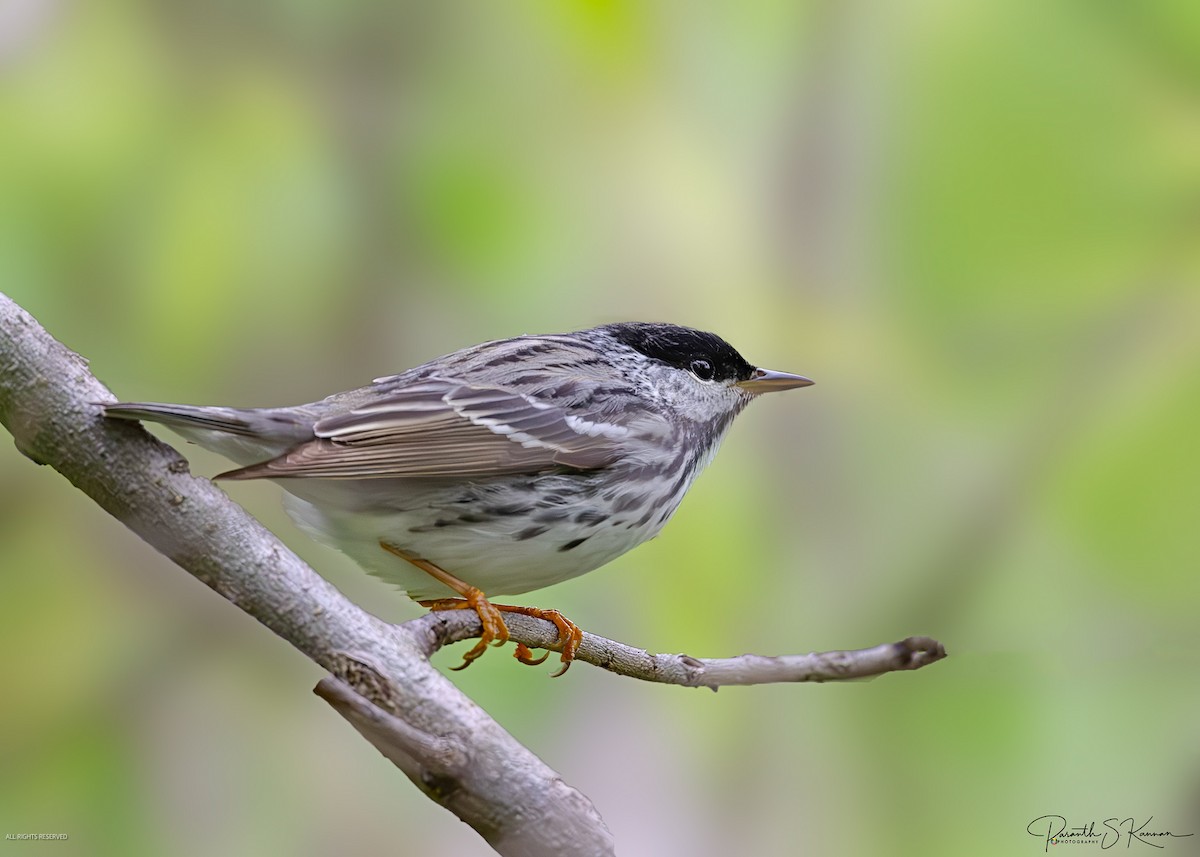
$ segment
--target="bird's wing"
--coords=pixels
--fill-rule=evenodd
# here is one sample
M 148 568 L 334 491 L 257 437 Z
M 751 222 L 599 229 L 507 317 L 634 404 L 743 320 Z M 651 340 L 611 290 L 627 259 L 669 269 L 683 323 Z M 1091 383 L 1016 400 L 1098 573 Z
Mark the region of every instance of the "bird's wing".
M 428 378 L 392 387 L 371 402 L 318 420 L 314 426 L 315 439 L 298 445 L 272 460 L 222 475 L 227 478 L 319 477 L 345 479 L 376 478 L 478 478 L 508 474 L 535 473 L 558 468 L 586 470 L 606 466 L 621 456 L 621 442 L 631 434 L 631 427 L 601 419 L 590 410 L 576 407 L 588 397 L 559 385 L 554 396 L 538 395 L 511 387 L 473 385 L 454 379 Z M 579 379 L 565 382 L 587 388 L 590 382 Z

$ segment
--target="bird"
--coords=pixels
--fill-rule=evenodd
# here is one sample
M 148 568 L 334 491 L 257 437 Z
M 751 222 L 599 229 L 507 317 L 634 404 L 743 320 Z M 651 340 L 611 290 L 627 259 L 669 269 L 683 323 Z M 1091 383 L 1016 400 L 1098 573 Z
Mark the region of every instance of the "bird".
M 236 408 L 122 401 L 102 406 L 108 418 L 156 422 L 240 465 L 216 479 L 273 481 L 285 490 L 285 510 L 302 531 L 347 555 L 430 610 L 475 610 L 483 632 L 456 670 L 470 665 L 489 647 L 509 640 L 503 613 L 522 613 L 554 622 L 563 675 L 582 641 L 582 630 L 558 611 L 490 602 L 490 596 L 522 594 L 593 571 L 660 533 L 701 471 L 711 462 L 735 417 L 758 395 L 812 385 L 808 377 L 754 366 L 717 334 L 669 323 L 620 322 L 562 334 L 523 335 L 467 347 L 370 384 L 304 405 L 268 408 Z M 520 642 L 514 656 L 524 664 L 541 664 L 551 648 L 538 659 Z

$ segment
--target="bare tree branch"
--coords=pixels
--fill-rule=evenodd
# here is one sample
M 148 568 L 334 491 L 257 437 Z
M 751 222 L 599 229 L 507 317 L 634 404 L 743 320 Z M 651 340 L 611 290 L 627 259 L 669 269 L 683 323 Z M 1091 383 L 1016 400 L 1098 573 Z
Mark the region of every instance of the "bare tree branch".
M 480 635 L 479 618 L 469 611 L 430 614 L 398 626 L 388 625 L 355 606 L 208 480 L 191 476 L 185 459 L 135 424 L 105 420 L 97 403 L 113 401 L 112 393 L 89 372 L 86 361 L 53 339 L 28 313 L 0 293 L 0 418 L 24 455 L 52 467 L 151 545 L 332 673 L 315 690 L 431 798 L 472 826 L 498 853 L 506 855 L 613 854 L 612 838 L 592 803 L 514 739 L 429 664 L 429 655 L 444 645 Z M 656 655 L 587 633 L 576 658 L 622 675 L 663 683 L 716 688 L 722 685 L 839 680 L 919 668 L 946 656 L 935 640 L 915 638 L 862 650 L 775 657 L 748 655 L 727 659 L 699 659 L 684 655 Z M 506 617 L 512 639 L 540 649 L 554 644 L 559 634 L 551 623 L 520 615 Z
M 917 669 L 947 657 L 944 648 L 938 641 L 925 637 L 915 637 L 866 649 L 777 656 L 746 655 L 720 659 L 697 658 L 683 654 L 653 654 L 585 631 L 576 659 L 620 675 L 660 683 L 716 689 L 721 686 L 793 682 L 819 682 L 867 678 L 895 671 Z M 446 644 L 480 636 L 479 618 L 469 611 L 431 613 L 401 625 L 427 656 Z M 559 634 L 551 623 L 519 614 L 507 614 L 506 619 L 511 639 L 536 649 L 553 646 Z

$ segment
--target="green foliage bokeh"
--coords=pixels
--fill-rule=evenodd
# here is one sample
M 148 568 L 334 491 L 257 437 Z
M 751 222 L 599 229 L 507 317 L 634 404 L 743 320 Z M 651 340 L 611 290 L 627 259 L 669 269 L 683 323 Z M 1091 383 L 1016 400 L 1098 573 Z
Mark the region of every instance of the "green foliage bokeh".
M 602 570 L 526 599 L 562 609 L 588 629 L 654 650 L 720 655 L 857 647 L 924 633 L 944 640 L 953 657 L 930 670 L 848 685 L 728 689 L 715 696 L 618 680 L 581 666 L 555 682 L 495 651 L 454 680 L 598 805 L 626 854 L 1021 854 L 1045 847 L 1024 828 L 1036 816 L 1061 813 L 1075 823 L 1129 816 L 1200 838 L 1200 583 L 1200 288 L 1200 7 L 1187 2 L 754 3 L 153 3 L 119 0 L 102 4 L 15 3 L 0 37 L 0 286 L 75 350 L 121 398 L 254 405 L 304 402 L 484 339 L 627 319 L 670 320 L 718 331 L 759 364 L 811 375 L 818 385 L 754 405 L 662 537 Z M 0 833 L 68 832 L 55 854 L 490 853 L 478 838 L 424 798 L 308 692 L 319 671 L 126 533 L 54 475 L 7 447 L 0 451 L 0 647 L 6 652 L 0 720 Z M 227 489 L 356 601 L 394 621 L 417 610 L 289 525 L 270 484 Z M 212 475 L 224 464 L 189 446 L 194 472 Z

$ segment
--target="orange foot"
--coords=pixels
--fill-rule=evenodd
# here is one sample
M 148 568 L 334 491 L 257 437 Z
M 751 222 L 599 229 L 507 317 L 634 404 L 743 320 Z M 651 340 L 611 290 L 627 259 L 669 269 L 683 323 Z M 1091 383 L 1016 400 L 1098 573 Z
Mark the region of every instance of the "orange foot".
M 489 644 L 502 645 L 509 640 L 509 631 L 501 615 L 502 612 L 517 613 L 550 621 L 558 628 L 559 636 L 553 648 L 561 652 L 562 668 L 551 677 L 559 677 L 567 671 L 582 641 L 582 630 L 558 611 L 518 606 L 492 604 L 478 588 L 466 583 L 427 560 L 415 556 L 382 540 L 379 545 L 386 551 L 405 560 L 426 572 L 463 597 L 419 601 L 418 603 L 435 611 L 444 610 L 473 609 L 479 617 L 483 628 L 479 642 L 464 655 L 464 663 L 452 669 L 461 670 L 468 666 L 485 652 Z M 534 658 L 531 650 L 524 643 L 518 643 L 514 655 L 522 664 L 537 665 L 543 663 L 549 655 L 549 651 L 540 658 Z
M 464 655 L 464 663 L 452 669 L 463 669 L 480 656 L 491 641 L 500 646 L 507 641 L 509 635 L 507 627 L 499 615 L 503 612 L 520 614 L 549 621 L 555 625 L 559 633 L 558 639 L 552 648 L 560 652 L 560 659 L 563 665 L 552 677 L 562 676 L 571 664 L 582 641 L 582 630 L 557 610 L 490 603 L 476 588 L 477 597 L 473 598 L 471 592 L 463 599 L 453 598 L 421 601 L 417 603 L 436 611 L 444 610 L 475 609 L 484 627 L 480 642 Z M 517 643 L 514 657 L 522 663 L 530 665 L 539 665 L 549 657 L 550 651 L 535 659 L 531 650 L 523 643 Z

